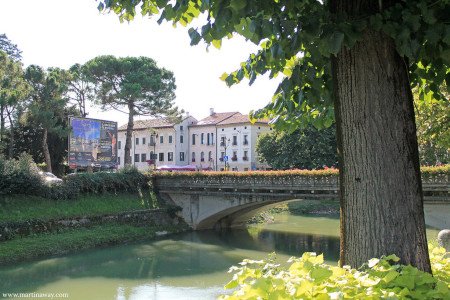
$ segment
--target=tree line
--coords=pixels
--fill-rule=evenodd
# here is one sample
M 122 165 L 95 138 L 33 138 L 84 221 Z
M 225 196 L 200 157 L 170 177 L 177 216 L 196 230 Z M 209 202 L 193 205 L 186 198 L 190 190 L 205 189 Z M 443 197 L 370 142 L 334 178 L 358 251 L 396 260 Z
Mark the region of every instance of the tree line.
M 75 64 L 67 70 L 54 67 L 46 69 L 37 65 L 30 65 L 24 68 L 22 62 L 22 51 L 4 34 L 0 34 L 0 153 L 10 158 L 15 158 L 23 152 L 31 154 L 36 162 L 44 162 L 48 171 L 61 175 L 64 173 L 64 165 L 67 155 L 68 135 L 70 130 L 68 122 L 70 116 L 89 117 L 89 107 L 99 107 L 104 110 L 115 110 L 128 114 L 127 138 L 125 145 L 125 164 L 131 164 L 131 139 L 135 116 L 140 115 L 156 117 L 165 116 L 177 119 L 182 112 L 174 104 L 176 84 L 173 73 L 163 68 L 159 68 L 153 59 L 146 57 L 130 57 L 118 58 L 109 55 L 96 57 L 83 64 Z

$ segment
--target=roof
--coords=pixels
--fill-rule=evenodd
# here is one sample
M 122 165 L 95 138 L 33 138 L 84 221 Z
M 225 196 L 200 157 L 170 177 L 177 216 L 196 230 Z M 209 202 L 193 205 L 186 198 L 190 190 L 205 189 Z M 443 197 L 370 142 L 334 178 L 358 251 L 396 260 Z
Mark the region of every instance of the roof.
M 173 127 L 175 124 L 167 118 L 154 118 L 156 119 L 138 120 L 134 121 L 134 125 L 133 130 L 142 130 L 150 128 L 156 128 Z M 118 131 L 126 131 L 127 127 L 127 123 L 118 128 Z
M 198 126 L 215 125 L 237 114 L 241 114 L 238 112 L 225 112 L 223 113 L 215 113 L 197 122 L 197 124 L 191 126 Z
M 252 123 L 250 121 L 249 115 L 243 115 L 239 113 L 232 116 L 219 123 L 219 125 L 238 124 Z M 262 120 L 256 120 L 255 124 L 256 123 L 268 124 L 268 120 L 260 119 Z

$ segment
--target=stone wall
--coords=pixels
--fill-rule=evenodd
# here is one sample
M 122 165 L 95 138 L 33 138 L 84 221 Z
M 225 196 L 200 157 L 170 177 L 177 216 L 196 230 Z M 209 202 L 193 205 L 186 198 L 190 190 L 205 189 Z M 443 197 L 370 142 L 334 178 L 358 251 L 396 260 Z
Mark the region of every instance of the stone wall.
M 27 236 L 32 234 L 48 232 L 56 232 L 60 230 L 85 227 L 90 227 L 95 225 L 111 223 L 129 224 L 136 226 L 166 227 L 171 226 L 181 226 L 185 223 L 181 218 L 172 213 L 164 209 L 155 209 L 151 210 L 144 210 L 125 212 L 116 214 L 112 214 L 84 217 L 47 220 L 30 220 L 19 222 L 0 222 L 0 241 L 4 241 L 19 237 Z

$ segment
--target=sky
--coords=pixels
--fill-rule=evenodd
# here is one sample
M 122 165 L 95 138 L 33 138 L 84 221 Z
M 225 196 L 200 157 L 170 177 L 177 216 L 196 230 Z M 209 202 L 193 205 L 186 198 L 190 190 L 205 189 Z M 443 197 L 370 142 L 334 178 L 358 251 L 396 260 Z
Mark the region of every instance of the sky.
M 238 85 L 229 88 L 218 78 L 225 72 L 235 71 L 241 62 L 245 61 L 250 53 L 256 51 L 256 46 L 239 37 L 223 41 L 222 48 L 218 50 L 211 46 L 207 52 L 206 45 L 189 46 L 190 40 L 187 32 L 188 28 L 178 25 L 175 29 L 170 23 L 156 24 L 156 18 L 149 19 L 138 16 L 132 23 L 121 23 L 115 14 L 100 14 L 97 9 L 98 2 L 94 0 L 13 0 L 0 0 L 0 34 L 5 33 L 10 40 L 22 50 L 23 62 L 25 67 L 31 64 L 35 64 L 45 67 L 54 67 L 67 68 L 76 63 L 83 63 L 99 55 L 113 55 L 118 57 L 131 56 L 146 56 L 155 60 L 158 65 L 174 72 L 177 86 L 175 104 L 198 119 L 206 117 L 212 107 L 216 112 L 237 111 L 246 114 L 251 110 L 261 108 L 269 102 L 280 80 L 270 80 L 266 77 L 260 77 L 251 87 L 245 81 Z M 88 117 L 119 121 L 119 126 L 127 122 L 127 115 L 115 111 L 103 112 L 91 108 Z

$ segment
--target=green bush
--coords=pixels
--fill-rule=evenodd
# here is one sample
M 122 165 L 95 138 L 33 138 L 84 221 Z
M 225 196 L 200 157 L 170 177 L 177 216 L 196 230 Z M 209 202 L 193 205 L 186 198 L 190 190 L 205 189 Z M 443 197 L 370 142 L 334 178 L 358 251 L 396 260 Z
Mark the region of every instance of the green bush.
M 239 267 L 233 267 L 229 270 L 234 272 L 233 279 L 224 287 L 230 289 L 237 289 L 230 295 L 221 296 L 221 299 L 370 299 L 450 299 L 450 258 L 443 248 L 435 248 L 430 245 L 430 255 L 434 276 L 428 273 L 420 271 L 415 267 L 398 264 L 399 258 L 393 254 L 379 259 L 374 258 L 359 269 L 353 269 L 347 266 L 342 267 L 332 266 L 323 263 L 323 256 L 312 253 L 304 253 L 301 258 L 290 258 L 290 266 L 283 268 L 273 262 L 273 260 L 263 261 L 244 260 Z
M 99 194 L 107 192 L 116 193 L 121 192 L 132 191 L 134 192 L 139 191 L 148 187 L 148 178 L 135 168 L 126 168 L 116 173 L 99 172 L 95 173 L 85 173 L 73 174 L 65 177 L 63 184 L 52 187 L 52 195 L 49 197 L 56 198 L 63 198 L 65 193 L 70 193 L 66 196 L 70 198 L 79 194 Z
M 39 174 L 39 169 L 33 161 L 32 157 L 27 154 L 21 154 L 17 160 L 13 159 L 10 160 L 6 159 L 2 156 L 0 156 L 0 195 L 23 194 L 40 195 L 45 188 L 43 181 Z

